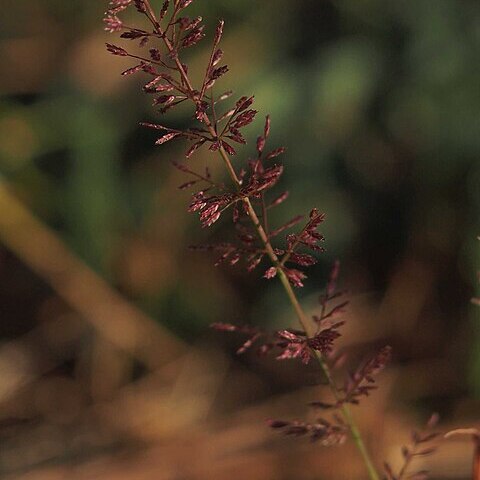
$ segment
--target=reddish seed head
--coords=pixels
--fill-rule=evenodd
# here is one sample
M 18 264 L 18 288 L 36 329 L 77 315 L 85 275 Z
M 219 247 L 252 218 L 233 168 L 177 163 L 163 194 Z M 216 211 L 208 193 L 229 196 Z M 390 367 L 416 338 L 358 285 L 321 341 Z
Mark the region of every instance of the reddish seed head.
M 280 275 L 296 287 L 302 287 L 307 275 L 301 270 L 316 263 L 313 253 L 322 251 L 323 236 L 317 231 L 325 216 L 315 209 L 311 210 L 305 226 L 292 230 L 304 217 L 299 215 L 281 226 L 271 226 L 267 214 L 269 209 L 284 202 L 288 196 L 287 192 L 270 196 L 270 190 L 278 184 L 283 172 L 283 166 L 269 162 L 286 151 L 283 146 L 265 152 L 270 132 L 270 116 L 266 117 L 263 132 L 257 139 L 255 156 L 242 167 L 234 168 L 227 155 L 236 155 L 231 142 L 245 144 L 246 140 L 241 130 L 254 121 L 257 111 L 251 108 L 254 98 L 243 96 L 223 114 L 219 111 L 218 103 L 228 98 L 231 93 L 215 96 L 212 87 L 217 80 L 227 73 L 228 66 L 218 66 L 224 53 L 217 48 L 223 34 L 224 22 L 220 21 L 216 28 L 210 55 L 203 79 L 197 88 L 190 82 L 188 66 L 181 61 L 182 49 L 195 46 L 205 36 L 201 18 L 178 17 L 178 13 L 191 4 L 193 0 L 165 0 L 157 16 L 146 0 L 112 0 L 104 21 L 106 31 L 115 32 L 125 29 L 119 14 L 132 3 L 150 24 L 147 29 L 128 28 L 121 34 L 122 38 L 133 40 L 140 39 L 141 47 L 151 40 L 150 58 L 126 70 L 123 75 L 143 72 L 151 76 L 143 88 L 149 94 L 165 93 L 154 100 L 154 105 L 161 105 L 160 113 L 165 113 L 179 104 L 189 103 L 192 108 L 194 127 L 178 130 L 156 124 L 145 124 L 151 128 L 162 131 L 162 136 L 155 142 L 160 145 L 182 135 L 191 143 L 185 155 L 188 159 L 205 143 L 210 151 L 219 153 L 231 171 L 234 186 L 214 183 L 209 172 L 176 164 L 177 168 L 191 177 L 179 187 L 185 189 L 199 185 L 200 190 L 192 195 L 188 211 L 198 213 L 202 227 L 211 227 L 229 208 L 234 226 L 234 241 L 195 248 L 217 253 L 216 265 L 223 263 L 234 265 L 244 263 L 249 271 L 253 270 L 265 259 L 271 261 L 264 274 L 267 279 Z M 338 273 L 333 273 L 320 316 L 315 318 L 317 332 L 310 337 L 303 331 L 289 329 L 269 334 L 253 327 L 239 327 L 227 324 L 216 324 L 214 328 L 248 336 L 237 352 L 243 353 L 254 348 L 262 354 L 274 351 L 278 360 L 299 359 L 305 364 L 320 353 L 326 361 L 331 361 L 341 322 L 332 323 L 345 303 L 326 309 L 326 303 L 334 297 L 334 285 Z M 337 419 L 333 421 L 318 419 L 312 423 L 276 420 L 269 423 L 271 427 L 280 430 L 287 435 L 306 436 L 325 445 L 341 444 L 346 437 L 345 425 Z M 338 402 L 358 403 L 359 396 L 367 395 L 374 387 L 374 377 L 386 364 L 390 356 L 390 347 L 386 347 L 355 371 L 339 392 L 343 397 Z M 107 50 L 114 55 L 128 56 L 127 50 L 108 43 Z M 276 238 L 286 230 L 290 230 L 283 239 Z M 253 220 L 253 226 L 245 220 Z
M 198 27 L 193 30 L 182 40 L 181 45 L 184 48 L 192 47 L 192 46 L 196 45 L 199 41 L 203 39 L 205 35 L 204 32 L 204 27 L 203 25 Z
M 181 0 L 179 3 L 178 7 L 179 9 L 183 9 L 189 6 L 193 1 L 194 0 Z
M 277 271 L 276 267 L 270 267 L 265 273 L 263 278 L 270 279 L 276 276 L 277 275 Z
M 132 0 L 111 0 L 110 3 L 111 7 L 126 6 L 127 6 L 132 3 Z
M 170 4 L 170 0 L 165 0 L 160 11 L 159 18 L 161 20 L 164 18 L 168 10 Z
M 120 47 L 116 46 L 112 44 L 106 43 L 107 51 L 112 54 L 114 55 L 121 56 L 128 56 L 128 52 L 124 49 Z
M 260 155 L 262 153 L 265 146 L 265 137 L 258 137 L 257 140 L 257 150 Z
M 113 15 L 108 15 L 102 20 L 105 24 L 105 31 L 110 32 L 108 33 L 113 33 L 121 31 L 123 27 L 123 23 L 117 16 Z

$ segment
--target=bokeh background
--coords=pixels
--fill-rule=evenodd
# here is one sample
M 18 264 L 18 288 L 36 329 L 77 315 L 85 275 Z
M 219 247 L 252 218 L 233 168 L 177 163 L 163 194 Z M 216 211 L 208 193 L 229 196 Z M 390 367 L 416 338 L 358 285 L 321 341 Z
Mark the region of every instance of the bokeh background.
M 181 158 L 186 146 L 179 142 L 153 148 L 154 135 L 138 126 L 139 121 L 156 119 L 139 78 L 119 76 L 129 63 L 105 53 L 104 42 L 114 40 L 101 30 L 105 1 L 4 0 L 0 22 L 0 477 L 11 479 L 245 479 L 342 479 L 365 478 L 355 450 L 350 446 L 325 450 L 303 439 L 286 439 L 267 430 L 265 418 L 309 418 L 304 405 L 325 395 L 318 370 L 234 353 L 240 339 L 210 332 L 210 322 L 252 323 L 270 327 L 294 325 L 294 318 L 279 286 L 237 268 L 214 268 L 211 256 L 188 251 L 189 244 L 204 243 L 228 231 L 229 224 L 202 231 L 195 216 L 185 213 L 189 194 L 176 188 L 184 180 L 169 162 Z M 406 2 L 371 0 L 197 0 L 189 15 L 202 14 L 211 28 L 218 17 L 227 19 L 223 45 L 230 71 L 221 84 L 241 95 L 255 93 L 257 109 L 272 116 L 272 142 L 287 146 L 285 180 L 292 194 L 283 211 L 286 219 L 316 206 L 329 216 L 323 228 L 327 250 L 300 295 L 312 313 L 334 259 L 342 263 L 341 286 L 350 290 L 351 306 L 342 343 L 354 361 L 385 342 L 393 345 L 395 359 L 380 380 L 381 389 L 355 411 L 379 466 L 384 458 L 398 465 L 400 447 L 433 410 L 441 413 L 441 429 L 480 425 L 480 309 L 469 301 L 477 294 L 480 260 L 480 136 L 479 107 L 480 4 L 474 0 L 419 0 Z M 438 479 L 469 479 L 472 449 L 468 441 L 444 441 L 437 455 L 418 462 L 418 469 L 427 465 Z M 209 47 L 207 41 L 188 57 L 192 68 L 202 68 Z M 203 151 L 193 161 L 216 170 L 216 160 Z M 173 112 L 169 119 L 176 125 L 185 125 L 185 114 Z M 260 118 L 249 131 L 252 138 L 262 126 Z

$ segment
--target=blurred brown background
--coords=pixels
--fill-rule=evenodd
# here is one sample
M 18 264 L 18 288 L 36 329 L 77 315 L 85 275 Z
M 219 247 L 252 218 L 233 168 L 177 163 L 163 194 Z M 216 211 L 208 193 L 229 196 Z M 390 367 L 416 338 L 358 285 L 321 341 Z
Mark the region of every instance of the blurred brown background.
M 365 478 L 357 453 L 351 445 L 326 450 L 303 439 L 286 439 L 267 430 L 266 417 L 305 418 L 305 404 L 322 396 L 319 371 L 296 364 L 233 355 L 240 339 L 212 333 L 207 326 L 212 322 L 251 323 L 272 327 L 293 325 L 294 320 L 279 285 L 246 274 L 241 268 L 214 268 L 210 256 L 188 251 L 187 247 L 228 231 L 228 224 L 201 231 L 196 217 L 185 212 L 189 194 L 176 190 L 183 177 L 169 165 L 185 151 L 181 142 L 153 148 L 153 134 L 138 127 L 139 121 L 156 119 L 138 79 L 118 75 L 129 63 L 106 54 L 104 42 L 114 40 L 101 30 L 105 1 L 53 0 L 4 0 L 0 22 L 0 473 L 2 479 L 260 479 L 264 480 Z M 219 17 L 227 20 L 223 47 L 231 71 L 221 84 L 240 95 L 255 93 L 258 110 L 272 115 L 273 143 L 287 145 L 285 185 L 290 186 L 291 198 L 282 211 L 286 219 L 315 205 L 329 216 L 323 228 L 327 250 L 300 295 L 312 310 L 334 258 L 342 260 L 342 286 L 350 290 L 352 302 L 342 343 L 356 360 L 380 344 L 391 343 L 395 359 L 380 381 L 381 389 L 355 411 L 379 465 L 386 459 L 397 465 L 401 443 L 408 441 L 409 431 L 438 410 L 442 429 L 480 425 L 480 308 L 471 305 L 480 268 L 480 171 L 479 76 L 480 4 L 474 0 L 421 0 L 406 2 L 371 0 L 197 0 L 188 14 L 201 14 L 211 27 Z M 471 452 L 470 443 L 451 440 L 424 462 L 438 479 L 469 479 Z M 208 47 L 204 42 L 190 60 L 191 68 L 202 67 Z M 202 152 L 194 161 L 215 167 L 215 160 Z M 180 127 L 186 120 L 173 112 L 169 120 Z M 252 137 L 261 126 L 261 119 L 250 130 Z

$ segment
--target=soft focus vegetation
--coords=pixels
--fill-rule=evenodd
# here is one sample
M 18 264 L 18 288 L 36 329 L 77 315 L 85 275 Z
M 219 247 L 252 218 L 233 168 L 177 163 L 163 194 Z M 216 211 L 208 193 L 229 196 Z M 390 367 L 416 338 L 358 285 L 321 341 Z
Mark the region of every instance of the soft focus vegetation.
M 130 63 L 106 54 L 101 21 L 106 1 L 76 2 L 61 0 L 17 0 L 0 16 L 0 286 L 0 477 L 51 480 L 75 473 L 80 478 L 224 479 L 358 478 L 362 471 L 352 450 L 326 449 L 272 435 L 263 421 L 277 413 L 293 418 L 318 388 L 319 374 L 313 367 L 307 374 L 296 365 L 234 356 L 235 340 L 210 332 L 211 322 L 287 325 L 293 320 L 280 286 L 234 268 L 214 268 L 212 257 L 187 250 L 189 245 L 208 242 L 210 231 L 200 229 L 197 217 L 185 212 L 189 194 L 176 188 L 184 179 L 170 164 L 186 150 L 179 142 L 154 148 L 155 134 L 137 126 L 140 121 L 156 119 L 137 78 L 119 76 Z M 342 262 L 342 285 L 349 289 L 352 302 L 344 343 L 358 356 L 385 341 L 393 346 L 394 358 L 368 408 L 358 413 L 378 462 L 385 457 L 394 464 L 411 429 L 437 410 L 446 428 L 480 424 L 480 309 L 469 301 L 479 295 L 480 245 L 480 144 L 479 101 L 480 5 L 474 0 L 420 0 L 400 3 L 375 0 L 198 0 L 189 15 L 201 12 L 212 28 L 218 18 L 225 18 L 224 55 L 231 71 L 224 86 L 244 95 L 255 93 L 257 109 L 272 116 L 272 143 L 287 145 L 285 184 L 291 185 L 291 198 L 281 216 L 288 218 L 314 205 L 328 214 L 323 229 L 327 250 L 301 294 L 313 306 L 335 258 Z M 427 462 L 437 479 L 469 479 L 470 444 L 452 440 Z M 206 151 L 191 160 L 215 170 L 219 167 Z M 197 47 L 190 68 L 201 67 L 208 51 Z M 186 112 L 173 111 L 171 121 L 181 127 Z M 253 138 L 263 123 L 259 118 L 248 130 Z M 252 153 L 247 145 L 239 155 Z

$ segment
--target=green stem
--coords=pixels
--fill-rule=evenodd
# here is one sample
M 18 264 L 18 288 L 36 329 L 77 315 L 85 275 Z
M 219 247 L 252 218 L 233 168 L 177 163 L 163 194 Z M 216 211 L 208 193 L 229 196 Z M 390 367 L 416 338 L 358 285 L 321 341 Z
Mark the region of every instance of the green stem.
M 370 454 L 364 442 L 355 420 L 354 420 L 349 407 L 344 403 L 341 408 L 343 417 L 346 423 L 348 424 L 352 438 L 358 449 L 364 461 L 370 480 L 380 480 L 380 478 L 370 456 Z

